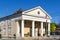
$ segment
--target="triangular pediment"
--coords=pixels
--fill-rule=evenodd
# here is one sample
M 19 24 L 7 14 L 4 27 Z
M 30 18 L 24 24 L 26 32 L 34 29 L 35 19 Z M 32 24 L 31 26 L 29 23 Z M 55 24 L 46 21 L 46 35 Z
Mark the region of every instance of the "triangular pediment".
M 51 19 L 51 18 L 50 14 L 49 16 L 47 12 L 43 10 L 40 6 L 33 8 L 23 12 L 23 14 L 34 16 L 41 17 L 47 18 L 46 17 L 50 19 Z

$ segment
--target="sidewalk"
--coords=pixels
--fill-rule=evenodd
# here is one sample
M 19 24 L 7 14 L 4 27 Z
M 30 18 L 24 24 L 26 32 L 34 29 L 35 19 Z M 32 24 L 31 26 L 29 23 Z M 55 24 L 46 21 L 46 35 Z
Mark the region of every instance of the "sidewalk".
M 20 37 L 19 39 L 13 38 L 4 38 L 0 39 L 1 40 L 60 40 L 60 36 L 54 35 L 55 36 L 45 37 L 26 37 L 22 38 Z

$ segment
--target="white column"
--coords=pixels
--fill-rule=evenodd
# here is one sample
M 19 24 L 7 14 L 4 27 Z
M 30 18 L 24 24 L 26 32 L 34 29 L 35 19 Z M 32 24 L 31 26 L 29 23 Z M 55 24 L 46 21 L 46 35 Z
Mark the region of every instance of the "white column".
M 43 22 L 41 22 L 41 35 L 43 38 Z
M 34 21 L 32 21 L 32 37 L 34 37 L 34 28 L 35 26 Z
M 16 21 L 16 38 L 19 38 L 20 36 L 20 27 L 18 21 Z
M 50 23 L 48 23 L 48 36 L 50 36 Z
M 24 37 L 24 20 L 21 20 L 21 36 Z

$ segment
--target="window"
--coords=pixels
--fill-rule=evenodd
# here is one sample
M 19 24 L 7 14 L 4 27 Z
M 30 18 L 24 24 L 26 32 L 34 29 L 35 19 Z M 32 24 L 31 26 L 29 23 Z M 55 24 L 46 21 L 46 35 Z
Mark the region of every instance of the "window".
M 9 30 L 11 30 L 11 27 L 8 27 Z
M 8 26 L 11 26 L 11 20 L 8 20 Z
M 40 14 L 39 10 L 38 13 L 39 14 Z
M 3 34 L 5 35 L 6 33 L 6 28 L 3 28 L 2 33 Z
M 11 27 L 8 27 L 8 32 L 10 35 L 11 31 Z
M 6 30 L 6 28 L 2 28 L 5 30 Z
M 11 26 L 11 20 L 8 20 L 8 34 L 11 34 L 11 30 L 12 26 L 11 28 L 12 24 Z

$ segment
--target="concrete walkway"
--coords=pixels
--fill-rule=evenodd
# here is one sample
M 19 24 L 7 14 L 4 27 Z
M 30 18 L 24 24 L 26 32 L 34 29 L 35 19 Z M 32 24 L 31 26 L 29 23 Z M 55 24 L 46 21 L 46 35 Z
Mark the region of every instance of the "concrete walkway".
M 60 36 L 54 35 L 56 36 L 44 37 L 26 37 L 22 38 L 20 37 L 19 39 L 13 38 L 4 38 L 0 39 L 1 40 L 60 40 Z

